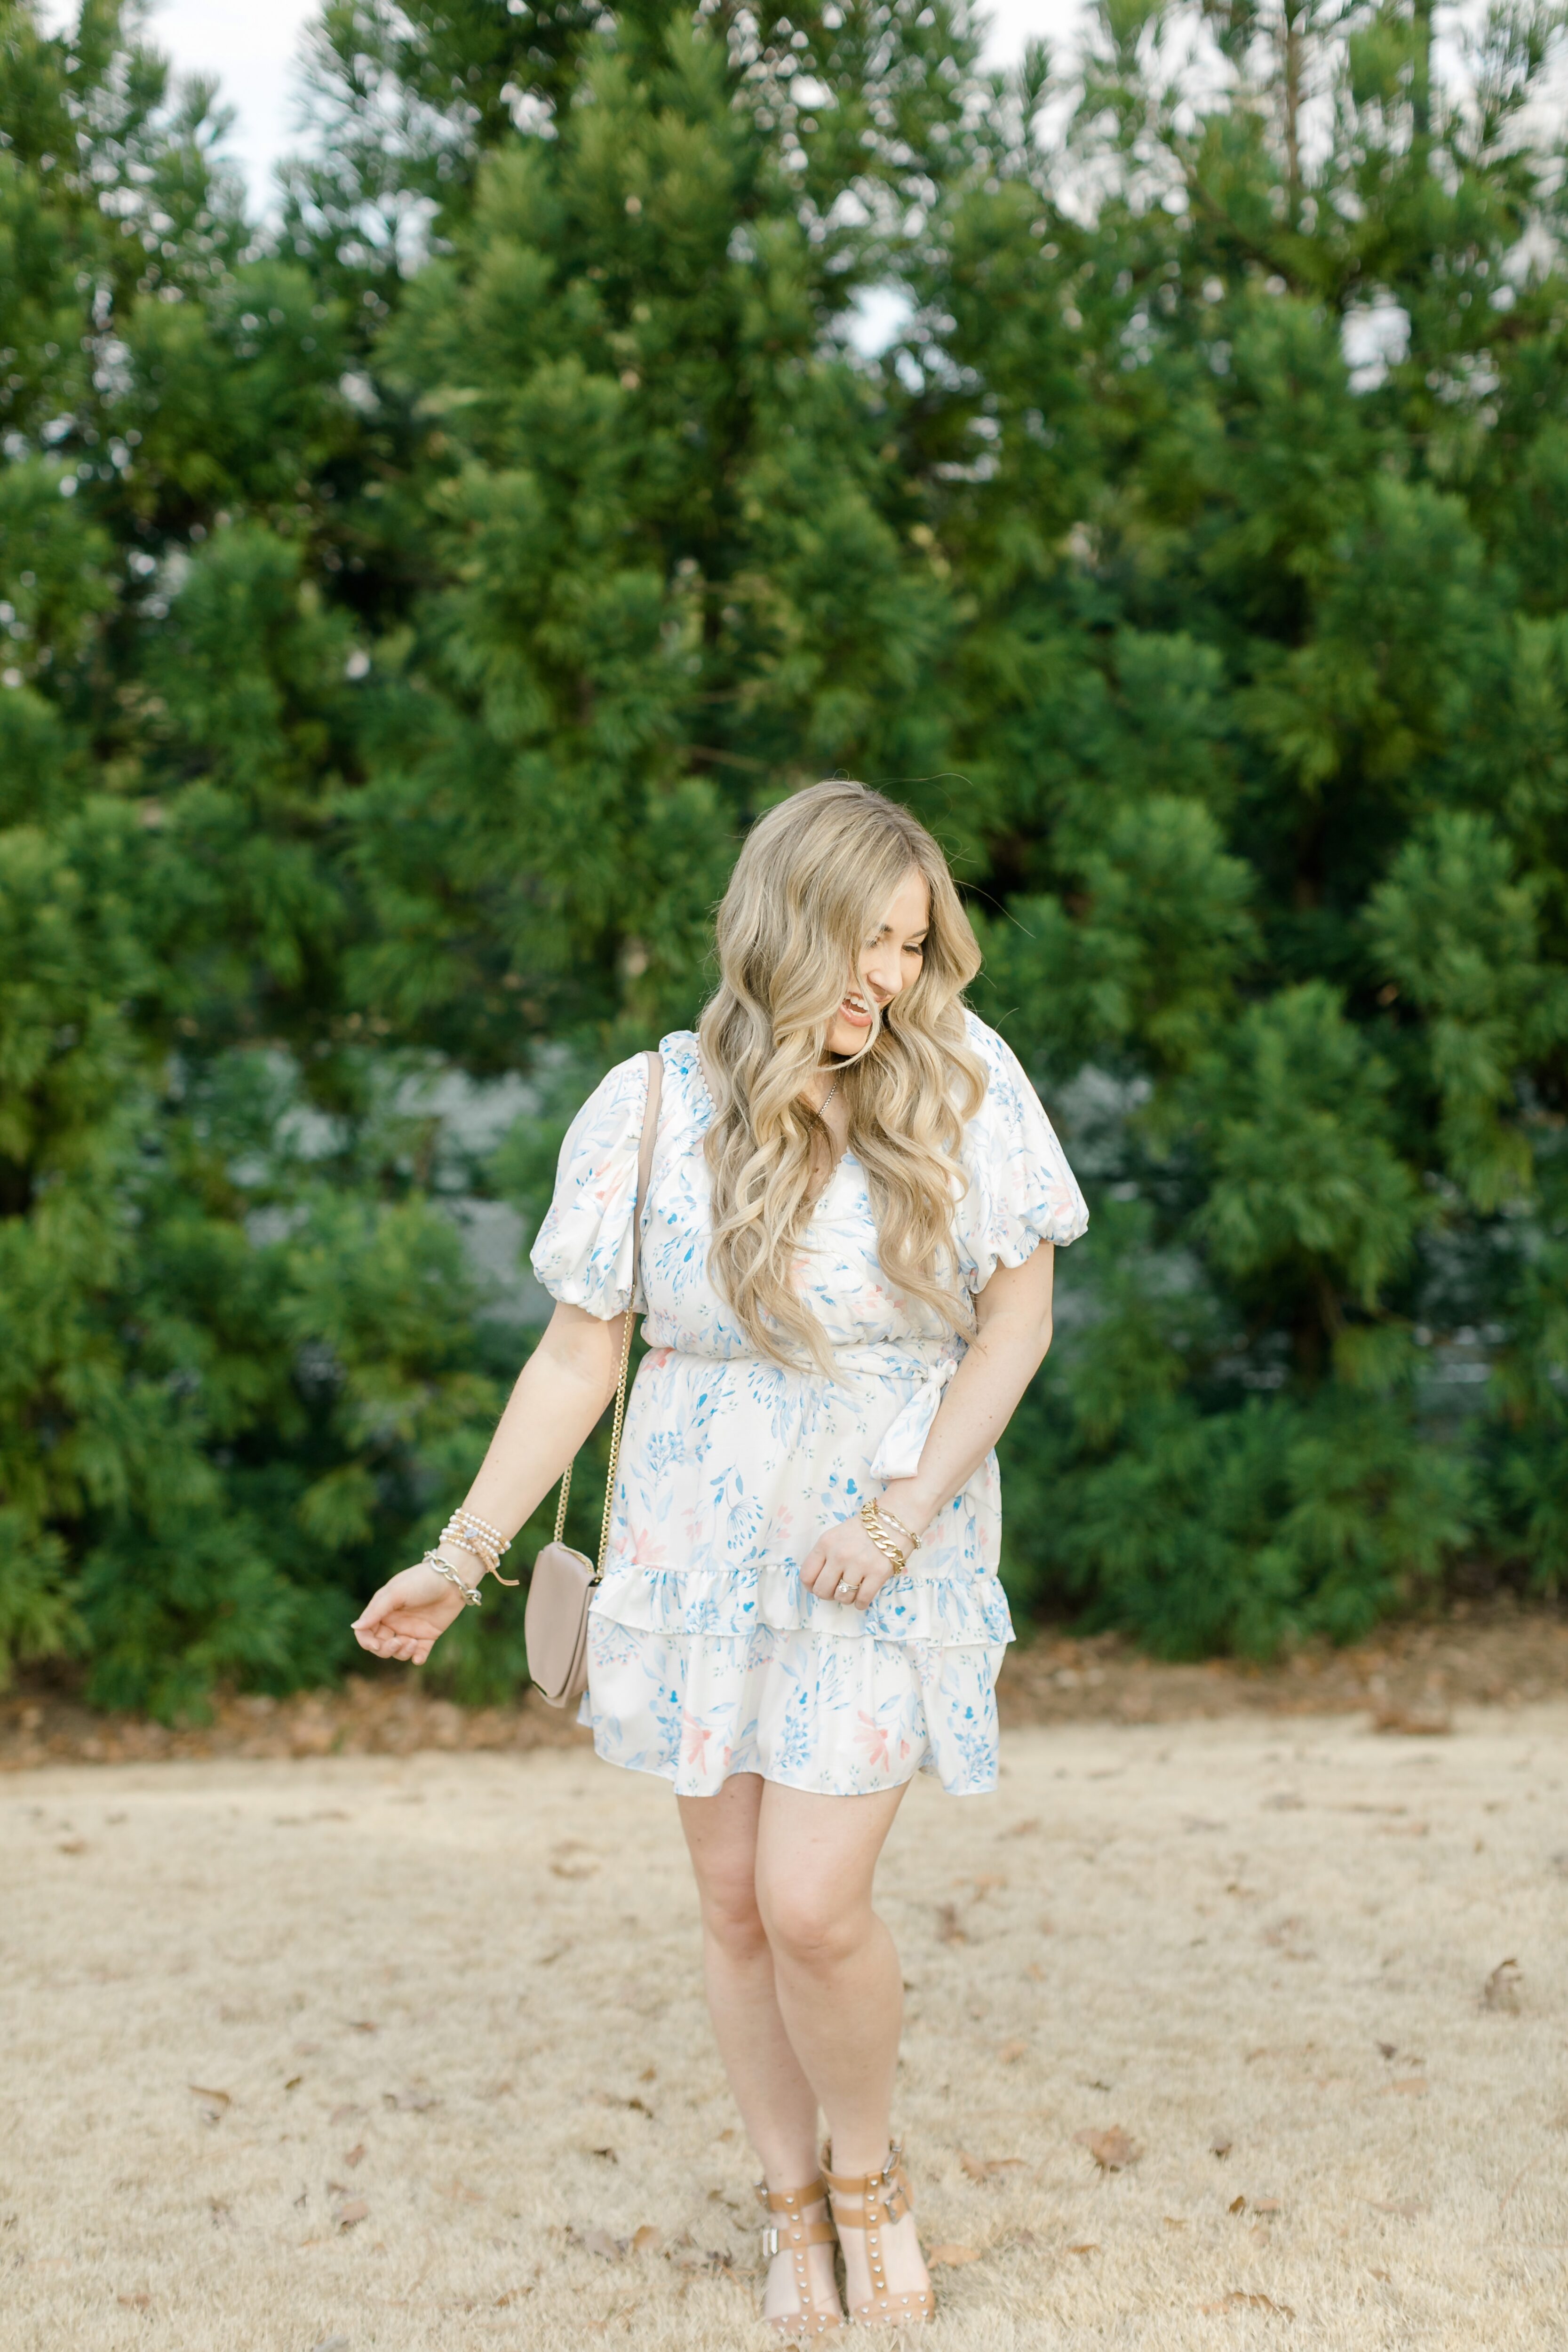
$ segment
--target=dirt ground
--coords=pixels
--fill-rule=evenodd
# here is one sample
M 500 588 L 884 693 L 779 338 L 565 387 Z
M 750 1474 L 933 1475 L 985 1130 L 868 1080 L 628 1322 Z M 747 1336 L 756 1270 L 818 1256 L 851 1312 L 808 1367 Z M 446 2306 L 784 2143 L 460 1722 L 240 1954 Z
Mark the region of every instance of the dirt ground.
M 1081 1641 L 1043 1633 L 1010 1646 L 998 1689 L 1005 1727 L 1093 1721 L 1169 1722 L 1241 1712 L 1271 1715 L 1366 1712 L 1383 1730 L 1419 1734 L 1445 1731 L 1456 1705 L 1497 1704 L 1508 1708 L 1568 1694 L 1568 1610 L 1530 1609 L 1494 1600 L 1482 1607 L 1460 1603 L 1437 1622 L 1388 1627 L 1374 1641 L 1349 1650 L 1308 1647 L 1279 1667 L 1260 1668 L 1226 1660 L 1189 1667 L 1155 1664 L 1113 1635 Z M 100 1763 L 229 1756 L 256 1759 L 337 1754 L 412 1754 L 423 1749 L 515 1751 L 587 1745 L 587 1736 L 530 1695 L 510 1706 L 466 1711 L 434 1695 L 417 1671 L 374 1667 L 337 1691 L 305 1692 L 283 1702 L 255 1696 L 220 1697 L 211 1724 L 175 1730 L 137 1717 L 96 1715 L 37 1677 L 0 1696 L 0 1771 L 69 1760 Z
M 879 1886 L 910 1988 L 898 2114 L 942 2303 L 931 2352 L 1190 2351 L 1240 2346 L 1534 2352 L 1562 2346 L 1567 2250 L 1568 1700 L 1525 1696 L 1525 1674 L 1561 1673 L 1538 1640 L 1506 1663 L 1514 1706 L 1466 1704 L 1440 1647 L 1373 1667 L 1352 1711 L 1294 1712 L 1291 1677 L 1204 1717 L 1213 1677 L 1174 1685 L 1100 1650 L 1030 1662 L 1054 1708 L 1104 1705 L 1152 1719 L 1014 1723 L 995 1797 L 954 1801 L 919 1780 L 896 1822 Z M 662 1782 L 609 1769 L 575 1744 L 527 1748 L 518 1725 L 487 1751 L 217 1755 L 116 1766 L 47 1762 L 0 1780 L 0 2352 L 338 2352 L 633 2347 L 639 2352 L 763 2352 L 751 2161 L 707 2032 L 692 1893 L 674 1806 Z M 1378 1737 L 1377 1716 L 1438 1709 L 1449 1736 Z M 301 1717 L 240 1717 L 243 1738 L 292 1741 Z M 365 1703 L 358 1739 L 392 1736 Z

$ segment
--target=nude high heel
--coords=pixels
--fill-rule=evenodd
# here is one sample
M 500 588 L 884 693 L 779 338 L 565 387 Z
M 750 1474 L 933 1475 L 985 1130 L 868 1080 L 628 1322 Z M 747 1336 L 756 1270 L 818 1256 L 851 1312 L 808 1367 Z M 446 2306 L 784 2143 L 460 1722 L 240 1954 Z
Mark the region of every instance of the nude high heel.
M 866 2323 L 893 2325 L 933 2318 L 935 2298 L 930 2285 L 900 2293 L 889 2289 L 881 2243 L 883 2223 L 895 2223 L 912 2210 L 910 2184 L 901 2161 L 901 2144 L 893 2143 L 884 2169 L 862 2177 L 836 2175 L 829 2168 L 831 2146 L 826 2152 L 821 2175 L 834 2196 L 830 2209 L 840 2237 L 847 2227 L 864 2230 L 871 2294 L 865 2303 L 850 2305 L 851 2317 Z
M 764 2225 L 761 2233 L 764 2258 L 770 2260 L 783 2249 L 791 2254 L 797 2308 L 795 2313 L 773 2315 L 767 2323 L 782 2334 L 816 2336 L 843 2326 L 844 2320 L 836 2300 L 831 2306 L 819 2305 L 814 2297 L 805 2248 L 812 2244 L 837 2243 L 837 2232 L 829 2218 L 808 2221 L 803 2217 L 805 2207 L 816 2202 L 828 2203 L 825 2183 L 820 2178 L 806 2186 L 787 2191 L 769 2192 L 764 2179 L 754 2184 L 758 2200 L 765 2210 L 789 2217 L 782 2226 L 776 2222 Z

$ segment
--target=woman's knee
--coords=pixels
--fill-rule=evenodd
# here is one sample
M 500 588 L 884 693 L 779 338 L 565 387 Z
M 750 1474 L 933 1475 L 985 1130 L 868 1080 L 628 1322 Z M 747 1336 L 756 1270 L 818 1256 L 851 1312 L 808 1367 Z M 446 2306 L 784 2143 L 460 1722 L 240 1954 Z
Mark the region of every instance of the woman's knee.
M 858 1895 L 851 1896 L 831 1884 L 795 1873 L 780 1878 L 777 1884 L 760 1878 L 757 1889 L 759 1910 L 770 1943 L 775 1952 L 807 1969 L 830 1969 L 853 1953 L 863 1938 L 868 1920 L 868 1906 Z
M 758 1904 L 753 1873 L 748 1862 L 731 1868 L 710 1869 L 699 1873 L 698 1883 L 704 1931 L 727 1950 L 742 1957 L 764 1946 L 766 1938 Z

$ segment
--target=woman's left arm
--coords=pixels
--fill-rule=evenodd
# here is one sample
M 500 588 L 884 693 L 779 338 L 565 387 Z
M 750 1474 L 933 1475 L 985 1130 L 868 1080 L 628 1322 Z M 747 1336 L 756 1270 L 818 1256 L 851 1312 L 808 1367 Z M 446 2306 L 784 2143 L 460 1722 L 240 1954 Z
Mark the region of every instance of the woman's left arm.
M 1017 1268 L 998 1265 L 975 1298 L 977 1333 L 946 1387 L 926 1439 L 916 1475 L 889 1483 L 881 1497 L 891 1514 L 919 1534 L 980 1467 L 1005 1428 L 1051 1345 L 1055 1244 L 1043 1240 Z M 809 1588 L 831 1598 L 841 1577 L 858 1584 L 855 1605 L 865 1609 L 894 1571 L 856 1517 L 824 1531 L 803 1563 L 802 1580 Z

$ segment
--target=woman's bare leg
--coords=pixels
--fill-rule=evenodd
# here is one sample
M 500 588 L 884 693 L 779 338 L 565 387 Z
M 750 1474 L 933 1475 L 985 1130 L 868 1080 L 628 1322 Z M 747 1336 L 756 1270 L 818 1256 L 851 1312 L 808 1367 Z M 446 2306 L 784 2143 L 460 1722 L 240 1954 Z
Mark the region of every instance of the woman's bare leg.
M 889 2157 L 892 2097 L 902 2012 L 902 1977 L 892 1937 L 871 1906 L 874 1868 L 903 1794 L 903 1788 L 859 1796 L 821 1796 L 770 1782 L 763 1787 L 756 1830 L 756 1895 L 770 1945 L 777 2004 L 789 2041 L 826 2115 L 835 2172 L 858 2175 L 880 2169 Z M 888 2284 L 894 2292 L 930 2284 L 911 2214 L 882 2232 Z M 872 2293 L 863 2233 L 847 2228 L 843 2240 L 850 2303 L 864 2303 Z
M 764 1782 L 754 1773 L 731 1775 L 714 1796 L 678 1800 L 701 1904 L 705 1986 L 716 2040 L 742 2121 L 772 2190 L 797 2189 L 817 2177 L 817 2100 L 787 2036 L 775 1995 L 773 1958 L 758 1907 L 756 1892 L 757 1822 Z M 782 2251 L 771 2267 L 763 2305 L 764 2316 L 783 2316 L 797 2307 L 791 2263 Z M 830 2244 L 806 2249 L 813 2295 L 822 2308 L 839 2308 Z M 822 2219 L 827 2209 L 819 2200 L 802 2210 L 805 2220 Z

